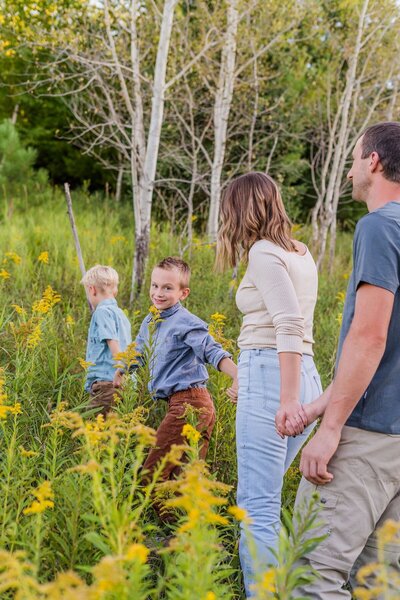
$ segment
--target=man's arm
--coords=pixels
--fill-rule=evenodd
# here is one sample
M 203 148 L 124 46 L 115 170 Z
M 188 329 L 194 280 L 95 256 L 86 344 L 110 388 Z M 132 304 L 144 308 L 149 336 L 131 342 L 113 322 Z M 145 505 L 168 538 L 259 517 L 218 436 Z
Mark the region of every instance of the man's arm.
M 342 428 L 348 418 L 370 383 L 379 365 L 385 350 L 388 330 L 393 307 L 394 297 L 393 293 L 383 288 L 368 284 L 361 284 L 357 290 L 354 315 L 349 331 L 344 342 L 335 378 L 330 391 L 330 399 L 320 426 L 316 434 L 304 448 L 301 456 L 300 469 L 306 479 L 315 484 L 323 484 L 329 482 L 334 477 L 328 471 L 327 466 L 339 443 Z

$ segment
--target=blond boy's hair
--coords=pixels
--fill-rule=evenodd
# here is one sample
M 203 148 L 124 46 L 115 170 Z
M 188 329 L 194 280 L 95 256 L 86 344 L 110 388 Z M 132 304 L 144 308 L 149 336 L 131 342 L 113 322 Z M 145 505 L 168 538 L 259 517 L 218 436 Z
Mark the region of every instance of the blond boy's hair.
M 86 272 L 80 283 L 86 287 L 92 285 L 98 287 L 102 292 L 111 291 L 116 291 L 119 283 L 119 277 L 117 271 L 113 268 L 109 266 L 99 265 L 95 265 Z
M 179 273 L 180 282 L 181 288 L 185 288 L 189 286 L 190 281 L 191 271 L 189 265 L 183 260 L 178 257 L 169 256 L 165 258 L 156 264 L 155 268 L 158 268 L 166 270 L 171 270 L 176 269 Z

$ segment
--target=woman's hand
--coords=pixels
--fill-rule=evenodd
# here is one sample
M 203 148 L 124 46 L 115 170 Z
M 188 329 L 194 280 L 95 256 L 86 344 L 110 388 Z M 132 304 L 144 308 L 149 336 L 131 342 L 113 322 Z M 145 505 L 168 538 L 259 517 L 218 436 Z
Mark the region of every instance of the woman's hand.
M 232 403 L 236 404 L 237 403 L 238 395 L 238 380 L 236 377 L 232 379 L 232 383 L 230 387 L 226 390 L 227 394 L 230 399 Z
M 295 402 L 285 403 L 281 402 L 281 405 L 275 416 L 275 423 L 277 432 L 282 439 L 286 436 L 291 436 L 300 435 L 308 425 L 308 419 L 304 409 L 300 402 Z

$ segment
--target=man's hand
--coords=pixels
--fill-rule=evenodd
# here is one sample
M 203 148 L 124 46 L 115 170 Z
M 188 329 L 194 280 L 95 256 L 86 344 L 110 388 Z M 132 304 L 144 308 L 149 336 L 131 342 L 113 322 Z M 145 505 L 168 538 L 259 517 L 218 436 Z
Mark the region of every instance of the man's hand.
M 307 480 L 316 485 L 323 485 L 330 482 L 334 477 L 328 470 L 328 464 L 339 444 L 341 432 L 339 429 L 328 429 L 321 427 L 303 449 L 300 462 L 300 471 Z
M 233 378 L 232 383 L 232 385 L 226 390 L 227 394 L 230 399 L 232 403 L 236 404 L 237 403 L 238 395 L 238 382 L 237 378 Z
M 275 423 L 278 434 L 283 438 L 287 435 L 289 436 L 300 435 L 308 424 L 307 416 L 300 402 L 292 402 L 294 403 L 286 404 L 282 403 L 275 416 Z
M 117 388 L 118 388 L 122 387 L 124 378 L 124 373 L 119 369 L 117 369 L 114 376 L 113 381 L 113 386 Z

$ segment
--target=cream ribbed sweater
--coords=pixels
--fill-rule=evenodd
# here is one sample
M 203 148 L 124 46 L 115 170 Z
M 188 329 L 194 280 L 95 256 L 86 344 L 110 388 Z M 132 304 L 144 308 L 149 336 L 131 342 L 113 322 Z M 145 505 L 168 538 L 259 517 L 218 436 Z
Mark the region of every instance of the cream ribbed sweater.
M 248 267 L 236 294 L 237 306 L 244 316 L 238 343 L 239 349 L 264 348 L 276 348 L 278 352 L 293 352 L 312 355 L 313 338 L 312 333 L 314 307 L 316 303 L 318 280 L 316 266 L 308 248 L 304 255 L 288 251 L 267 240 L 259 240 L 250 248 Z

